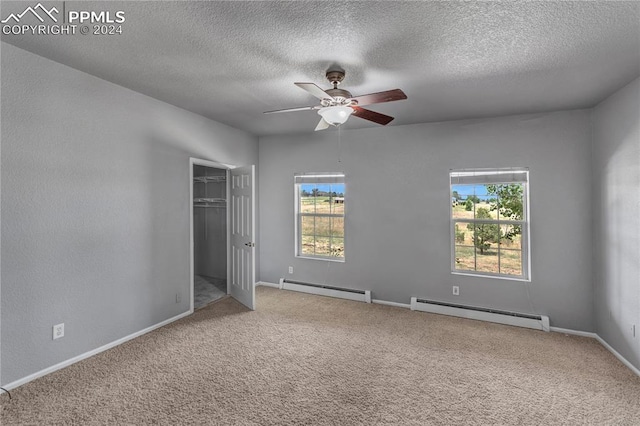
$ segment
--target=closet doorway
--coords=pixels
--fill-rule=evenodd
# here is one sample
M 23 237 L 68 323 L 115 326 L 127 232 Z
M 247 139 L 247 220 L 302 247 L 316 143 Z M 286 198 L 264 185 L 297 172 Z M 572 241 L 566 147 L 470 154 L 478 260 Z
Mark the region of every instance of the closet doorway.
M 190 190 L 190 252 L 191 298 L 190 311 L 204 306 L 228 294 L 251 310 L 255 310 L 255 252 L 256 248 L 255 199 L 255 165 L 236 167 L 231 165 L 190 158 L 189 166 Z
M 227 178 L 229 166 L 202 160 L 194 160 L 191 165 L 192 169 L 192 269 L 193 309 L 198 309 L 224 297 L 229 293 L 227 280 L 228 272 L 228 214 L 227 201 L 228 187 Z

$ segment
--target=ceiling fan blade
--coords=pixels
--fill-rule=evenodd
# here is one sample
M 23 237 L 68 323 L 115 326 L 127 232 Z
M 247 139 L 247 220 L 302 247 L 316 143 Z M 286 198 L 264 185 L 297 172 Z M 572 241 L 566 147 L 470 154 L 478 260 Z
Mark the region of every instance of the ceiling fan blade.
M 364 95 L 352 98 L 352 100 L 356 101 L 359 106 L 368 105 L 407 99 L 406 95 L 400 88 L 392 90 L 381 92 Z
M 323 130 L 329 128 L 330 126 L 331 125 L 322 118 L 321 119 L 318 124 L 314 130 L 315 131 Z
M 269 111 L 264 112 L 264 114 L 280 113 L 285 112 L 301 111 L 308 110 L 318 109 L 318 107 L 314 106 L 308 106 L 304 107 L 292 108 Z
M 334 99 L 318 86 L 313 83 L 302 83 L 296 82 L 295 85 L 306 91 L 319 99 Z
M 352 115 L 356 116 L 360 118 L 374 122 L 382 125 L 386 125 L 394 119 L 394 117 L 389 116 L 373 111 L 356 106 L 352 106 L 354 111 Z

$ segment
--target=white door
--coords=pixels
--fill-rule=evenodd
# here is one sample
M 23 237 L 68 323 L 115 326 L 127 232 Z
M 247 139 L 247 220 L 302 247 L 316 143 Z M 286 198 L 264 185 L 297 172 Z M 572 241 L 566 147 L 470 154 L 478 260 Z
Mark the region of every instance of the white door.
M 255 218 L 255 208 L 254 204 L 255 196 L 255 165 L 240 167 L 230 170 L 230 235 L 231 247 L 229 271 L 230 295 L 250 309 L 255 310 Z

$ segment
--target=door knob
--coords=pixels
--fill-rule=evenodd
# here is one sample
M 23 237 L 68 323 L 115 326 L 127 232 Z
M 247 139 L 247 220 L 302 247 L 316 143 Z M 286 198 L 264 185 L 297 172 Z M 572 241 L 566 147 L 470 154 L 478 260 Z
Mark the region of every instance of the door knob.
M 247 242 L 249 243 L 245 243 L 244 245 L 250 247 L 255 247 L 255 243 L 251 242 Z

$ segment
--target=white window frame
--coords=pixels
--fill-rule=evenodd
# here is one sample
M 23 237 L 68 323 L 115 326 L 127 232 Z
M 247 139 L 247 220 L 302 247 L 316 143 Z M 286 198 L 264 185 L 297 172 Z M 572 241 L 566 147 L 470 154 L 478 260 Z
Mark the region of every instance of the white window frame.
M 345 187 L 345 200 L 347 192 L 346 187 L 345 174 L 341 172 L 305 172 L 303 173 L 294 173 L 294 220 L 295 226 L 294 239 L 294 254 L 296 258 L 319 260 L 344 263 L 346 256 L 346 202 L 344 205 L 344 212 L 342 215 L 329 213 L 313 214 L 306 213 L 304 214 L 300 212 L 300 185 L 305 184 L 338 184 L 342 183 Z M 338 257 L 303 254 L 302 251 L 301 219 L 303 216 L 326 217 L 342 217 L 345 222 L 345 228 L 343 231 L 343 257 Z
M 450 170 L 449 177 L 449 192 L 448 197 L 450 225 L 451 273 L 455 275 L 461 275 L 474 276 L 531 282 L 530 235 L 529 168 L 492 168 L 490 169 L 462 169 Z M 509 224 L 519 224 L 522 230 L 521 239 L 522 275 L 513 275 L 498 273 L 456 269 L 455 256 L 455 226 L 457 222 L 488 223 L 500 225 Z M 452 189 L 453 185 L 467 184 L 471 185 L 476 184 L 480 185 L 489 183 L 496 184 L 523 183 L 523 219 L 519 221 L 500 221 L 500 219 L 453 219 L 453 204 L 451 200 Z M 497 256 L 500 262 L 500 255 Z

